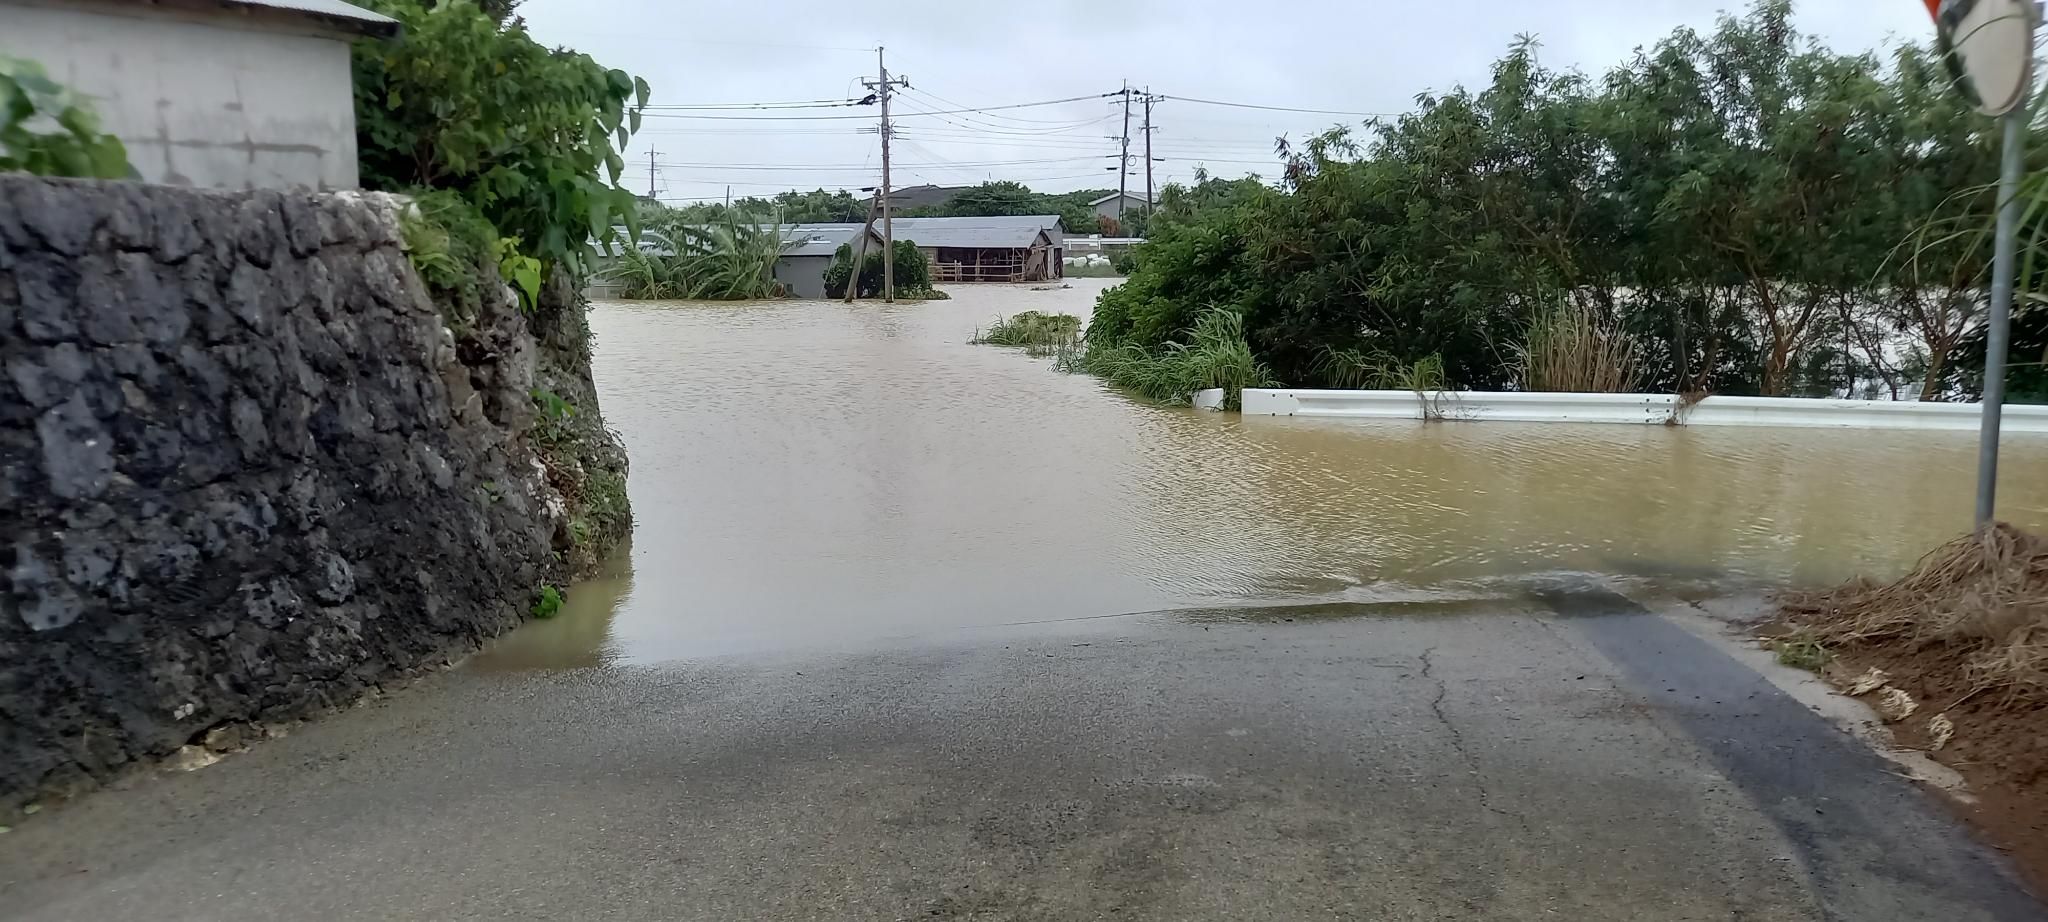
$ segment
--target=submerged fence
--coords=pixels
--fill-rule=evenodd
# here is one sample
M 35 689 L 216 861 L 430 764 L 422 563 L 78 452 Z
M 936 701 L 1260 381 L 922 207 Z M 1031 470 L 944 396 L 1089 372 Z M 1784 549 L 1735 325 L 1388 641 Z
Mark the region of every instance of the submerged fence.
M 1246 389 L 1241 396 L 1244 415 L 1356 418 L 1720 426 L 1943 430 L 1976 431 L 1980 423 L 1981 405 L 1836 399 L 1711 396 L 1689 404 L 1674 395 L 1378 390 Z M 2003 430 L 2008 433 L 2048 433 L 2048 406 L 2008 405 L 2003 410 Z

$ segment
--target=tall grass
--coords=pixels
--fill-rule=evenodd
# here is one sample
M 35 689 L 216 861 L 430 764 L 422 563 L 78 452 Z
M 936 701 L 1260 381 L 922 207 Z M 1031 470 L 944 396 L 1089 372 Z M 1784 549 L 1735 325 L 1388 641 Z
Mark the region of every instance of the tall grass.
M 599 276 L 622 286 L 621 296 L 628 299 L 677 299 L 744 300 L 780 297 L 785 289 L 773 276 L 774 265 L 784 249 L 784 234 L 779 220 L 759 222 L 730 210 L 723 218 L 707 224 L 690 224 L 679 218 L 641 231 L 643 240 L 669 252 L 656 252 L 635 247 L 622 254 Z
M 1432 354 L 1413 362 L 1405 363 L 1385 354 L 1355 349 L 1333 349 L 1324 347 L 1312 369 L 1333 387 L 1348 389 L 1408 390 L 1424 394 L 1448 389 L 1448 378 L 1441 355 Z
M 1640 346 L 1634 339 L 1601 323 L 1591 308 L 1564 303 L 1534 317 L 1519 352 L 1522 386 L 1529 391 L 1611 393 L 1632 393 L 1641 383 Z
M 1188 403 L 1196 391 L 1222 387 L 1226 392 L 1226 407 L 1237 408 L 1244 388 L 1276 386 L 1269 368 L 1255 357 L 1244 335 L 1242 314 L 1217 307 L 1201 315 L 1189 333 L 1189 342 L 1171 342 L 1155 353 L 1132 343 L 1113 344 L 1089 342 L 1059 363 L 1067 369 L 1096 375 L 1119 387 L 1129 388 L 1151 399 L 1169 403 Z
M 1026 311 L 1005 319 L 998 319 L 987 333 L 978 334 L 971 342 L 977 344 L 1024 347 L 1028 353 L 1037 356 L 1053 355 L 1078 343 L 1080 338 L 1081 322 L 1077 316 L 1066 314 L 1047 314 L 1036 311 Z

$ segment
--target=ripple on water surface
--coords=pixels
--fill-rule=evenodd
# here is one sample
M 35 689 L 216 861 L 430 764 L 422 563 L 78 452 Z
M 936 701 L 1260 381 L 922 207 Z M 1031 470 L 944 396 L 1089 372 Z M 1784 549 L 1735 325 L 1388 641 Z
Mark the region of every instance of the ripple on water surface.
M 1011 350 L 967 345 L 976 328 L 1026 308 L 1086 314 L 1102 282 L 1077 279 L 1069 290 L 958 286 L 951 301 L 899 305 L 780 302 L 737 304 L 601 303 L 591 310 L 602 409 L 631 451 L 635 537 L 611 574 L 574 589 L 564 616 L 517 632 L 479 661 L 487 666 L 629 663 L 1123 613 L 1301 601 L 1393 602 L 1510 594 L 1520 581 L 1582 571 L 1665 585 L 1819 584 L 1862 572 L 1891 572 L 1969 524 L 1975 434 L 1258 419 L 1145 405 Z M 2048 522 L 2048 463 L 2037 442 L 2017 441 L 2008 450 L 2001 496 L 2003 515 L 2026 526 Z

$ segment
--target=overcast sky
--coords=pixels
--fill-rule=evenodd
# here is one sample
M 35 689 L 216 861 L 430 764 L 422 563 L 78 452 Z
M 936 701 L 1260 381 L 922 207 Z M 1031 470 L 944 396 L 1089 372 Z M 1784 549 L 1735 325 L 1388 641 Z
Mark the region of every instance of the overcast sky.
M 890 69 L 911 82 L 898 98 L 895 185 L 1013 179 L 1045 192 L 1117 185 L 1114 155 L 1123 112 L 1116 99 L 1096 99 L 983 113 L 921 116 L 915 112 L 1005 105 L 1116 92 L 1125 79 L 1156 94 L 1250 104 L 1379 113 L 1406 112 L 1420 92 L 1485 84 L 1488 68 L 1519 32 L 1537 36 L 1545 62 L 1597 75 L 1680 25 L 1709 27 L 1724 4 L 1678 0 L 1462 0 L 1287 3 L 1237 0 L 1057 0 L 1011 5 L 913 0 L 873 4 L 632 0 L 528 0 L 520 9 L 538 41 L 570 46 L 650 81 L 655 106 L 784 102 L 858 98 L 876 69 L 875 45 L 885 45 Z M 857 188 L 878 183 L 881 159 L 870 107 L 694 113 L 724 118 L 650 117 L 631 146 L 626 184 L 644 192 L 649 180 L 649 149 L 656 150 L 655 187 L 664 200 L 770 193 L 791 188 Z M 1202 163 L 1216 174 L 1272 173 L 1271 140 L 1282 133 L 1297 139 L 1356 117 L 1230 108 L 1169 99 L 1155 104 L 1154 182 L 1184 180 Z M 1921 0 L 1805 0 L 1796 6 L 1797 26 L 1837 49 L 1859 51 L 1931 32 Z M 1133 114 L 1133 192 L 1143 189 L 1137 116 Z M 792 119 L 811 114 L 860 118 Z

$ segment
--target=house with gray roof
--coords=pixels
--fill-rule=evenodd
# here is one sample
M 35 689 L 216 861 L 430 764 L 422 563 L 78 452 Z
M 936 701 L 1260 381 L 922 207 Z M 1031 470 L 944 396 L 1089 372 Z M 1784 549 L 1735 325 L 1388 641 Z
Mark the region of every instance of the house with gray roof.
M 1127 212 L 1136 212 L 1149 210 L 1153 204 L 1140 195 L 1131 194 L 1127 192 L 1113 192 L 1090 201 L 1089 205 L 1093 208 L 1098 218 L 1110 218 L 1120 221 Z
M 347 189 L 359 186 L 350 42 L 397 35 L 398 21 L 340 0 L 0 0 L 0 55 L 37 62 L 53 80 L 89 98 L 105 130 L 122 140 L 140 180 L 165 184 L 232 189 L 270 188 Z
M 894 238 L 914 243 L 931 264 L 933 283 L 1041 281 L 1063 277 L 1065 236 L 1057 215 L 1026 216 L 893 218 Z M 782 225 L 783 251 L 774 264 L 773 276 L 793 298 L 825 299 L 824 276 L 839 248 L 854 243 L 866 225 L 859 223 L 805 223 Z M 674 252 L 660 236 L 645 230 L 636 245 L 641 251 L 664 256 Z M 618 286 L 599 280 L 585 291 L 592 298 L 615 297 Z M 880 252 L 883 244 L 879 220 L 868 234 L 863 252 Z
M 893 237 L 914 242 L 931 264 L 933 283 L 1045 281 L 1063 276 L 1065 234 L 1057 215 L 928 217 L 893 219 Z M 861 224 L 799 225 L 797 227 L 843 229 L 849 241 Z

